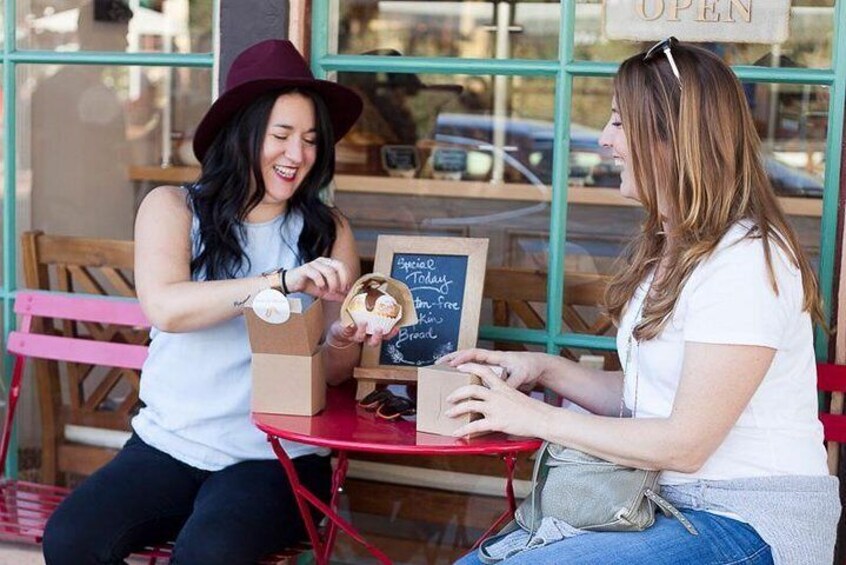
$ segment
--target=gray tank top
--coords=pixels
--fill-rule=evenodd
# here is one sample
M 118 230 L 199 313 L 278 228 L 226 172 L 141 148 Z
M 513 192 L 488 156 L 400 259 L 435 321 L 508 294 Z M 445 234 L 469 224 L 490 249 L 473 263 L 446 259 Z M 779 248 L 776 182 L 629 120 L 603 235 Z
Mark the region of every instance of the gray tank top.
M 241 461 L 275 458 L 265 435 L 252 424 L 250 418 L 251 375 L 250 370 L 251 355 L 244 317 L 240 316 L 211 327 L 186 333 L 169 333 L 152 328 L 149 355 L 143 367 L 140 388 L 140 398 L 146 405 L 131 422 L 135 432 L 148 444 L 191 466 L 206 470 L 217 470 Z M 245 225 L 246 236 L 241 242 L 250 263 L 239 276 L 250 277 L 281 266 L 289 269 L 298 266 L 296 248 L 304 220 L 299 214 L 292 213 L 264 223 Z M 283 446 L 291 458 L 321 451 L 311 446 L 283 441 Z M 195 215 L 191 233 L 194 257 L 200 249 L 198 234 L 199 222 Z M 311 296 L 295 295 L 308 304 Z

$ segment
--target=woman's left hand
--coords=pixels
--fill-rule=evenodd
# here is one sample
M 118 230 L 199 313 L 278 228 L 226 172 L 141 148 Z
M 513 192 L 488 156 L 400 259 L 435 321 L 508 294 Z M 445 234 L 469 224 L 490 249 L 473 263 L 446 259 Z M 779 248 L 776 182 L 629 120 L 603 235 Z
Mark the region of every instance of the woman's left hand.
M 331 326 L 327 335 L 326 341 L 333 347 L 339 349 L 343 349 L 352 345 L 353 343 L 366 344 L 370 346 L 378 346 L 381 342 L 393 339 L 399 333 L 400 328 L 396 326 L 387 334 L 383 334 L 381 329 L 377 329 L 371 336 L 366 333 L 366 324 L 362 323 L 345 326 L 339 321 L 335 321 Z
M 461 427 L 452 434 L 457 437 L 465 436 L 476 433 L 493 431 L 525 437 L 541 437 L 541 426 L 548 417 L 549 412 L 553 407 L 530 397 L 509 386 L 487 366 L 474 363 L 467 363 L 457 367 L 460 371 L 480 376 L 482 385 L 468 385 L 460 388 L 447 397 L 447 401 L 456 405 L 445 412 L 448 417 L 455 417 L 471 413 L 480 413 L 483 417 Z

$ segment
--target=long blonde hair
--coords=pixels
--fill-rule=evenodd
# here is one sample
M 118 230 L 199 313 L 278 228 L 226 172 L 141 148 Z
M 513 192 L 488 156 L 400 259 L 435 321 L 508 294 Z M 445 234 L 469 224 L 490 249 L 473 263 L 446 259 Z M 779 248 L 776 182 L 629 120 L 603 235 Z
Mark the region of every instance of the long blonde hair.
M 753 236 L 763 239 L 766 262 L 773 291 L 779 292 L 772 265 L 771 243 L 778 245 L 801 272 L 804 290 L 804 307 L 816 322 L 825 323 L 816 276 L 777 200 L 760 158 L 760 144 L 741 85 L 729 67 L 714 54 L 693 45 L 674 43 L 671 50 L 680 72 L 682 88 L 663 53 L 646 62 L 640 54 L 623 61 L 614 82 L 614 91 L 628 146 L 628 160 L 646 216 L 641 230 L 629 246 L 606 292 L 606 308 L 611 319 L 617 324 L 634 291 L 652 269 L 665 259 L 662 275 L 655 280 L 641 320 L 634 332 L 637 339 L 650 339 L 659 334 L 672 313 L 682 289 L 697 266 L 710 255 L 730 227 L 740 220 L 749 220 L 757 227 Z

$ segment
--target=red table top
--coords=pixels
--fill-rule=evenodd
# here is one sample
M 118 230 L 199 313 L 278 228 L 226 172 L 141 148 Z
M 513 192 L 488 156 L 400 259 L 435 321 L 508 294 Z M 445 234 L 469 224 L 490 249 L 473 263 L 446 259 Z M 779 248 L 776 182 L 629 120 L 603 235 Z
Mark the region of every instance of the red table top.
M 357 406 L 354 397 L 354 387 L 328 387 L 326 408 L 315 416 L 293 416 L 263 413 L 252 413 L 252 420 L 257 427 L 266 433 L 282 439 L 339 450 L 396 454 L 414 454 L 418 455 L 437 454 L 501 454 L 537 450 L 541 444 L 541 440 L 530 438 L 520 438 L 499 433 L 486 434 L 475 438 L 467 439 L 417 432 L 415 422 L 400 420 L 387 421 Z

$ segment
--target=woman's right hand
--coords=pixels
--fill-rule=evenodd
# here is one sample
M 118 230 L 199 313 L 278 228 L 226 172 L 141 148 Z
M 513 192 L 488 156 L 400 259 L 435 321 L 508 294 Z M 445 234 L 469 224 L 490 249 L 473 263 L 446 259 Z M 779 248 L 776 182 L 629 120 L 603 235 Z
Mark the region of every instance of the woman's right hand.
M 530 352 L 513 352 L 493 351 L 475 348 L 463 350 L 448 354 L 437 360 L 438 364 L 446 363 L 453 367 L 457 367 L 466 363 L 476 363 L 503 367 L 503 378 L 510 387 L 526 391 L 533 389 L 539 384 L 546 368 L 546 355 L 542 353 Z
M 285 281 L 287 288 L 291 293 L 302 292 L 321 299 L 332 301 L 343 301 L 352 283 L 349 267 L 343 261 L 327 257 L 318 257 L 317 259 L 285 272 Z

